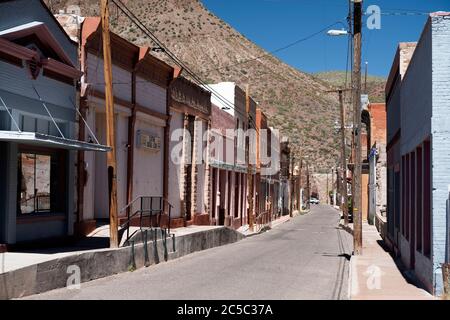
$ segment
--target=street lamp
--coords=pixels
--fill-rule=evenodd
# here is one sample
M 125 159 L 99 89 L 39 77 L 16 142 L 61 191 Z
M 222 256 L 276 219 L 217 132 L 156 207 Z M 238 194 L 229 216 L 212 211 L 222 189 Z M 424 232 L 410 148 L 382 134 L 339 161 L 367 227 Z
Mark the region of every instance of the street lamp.
M 349 33 L 348 31 L 343 29 L 339 30 L 335 30 L 333 29 L 334 30 L 330 30 L 326 33 L 330 36 L 341 36 L 348 35 Z

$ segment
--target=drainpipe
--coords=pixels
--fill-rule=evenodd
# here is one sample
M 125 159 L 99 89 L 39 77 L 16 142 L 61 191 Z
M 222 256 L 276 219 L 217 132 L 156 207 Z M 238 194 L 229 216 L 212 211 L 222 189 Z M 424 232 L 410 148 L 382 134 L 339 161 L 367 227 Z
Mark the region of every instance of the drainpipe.
M 205 166 L 206 184 L 204 192 L 205 196 L 206 211 L 208 214 L 211 220 L 212 216 L 211 206 L 212 206 L 211 202 L 212 182 L 211 176 L 210 159 L 210 152 L 211 130 L 211 119 L 208 119 L 207 128 L 207 138 Z M 237 208 L 234 209 L 237 210 Z
M 131 95 L 132 108 L 131 115 L 128 120 L 128 132 L 127 169 L 127 204 L 131 203 L 133 194 L 134 158 L 135 134 L 136 112 L 136 65 L 132 72 Z M 129 206 L 127 209 L 127 215 L 131 209 Z
M 169 193 L 168 195 L 169 185 L 169 164 L 170 158 L 169 160 L 170 140 L 170 130 L 171 116 L 170 112 L 171 100 L 171 86 L 173 82 L 173 78 L 167 87 L 166 94 L 166 116 L 167 114 L 166 124 L 164 128 L 164 138 L 163 171 L 163 194 L 164 202 L 163 206 L 164 214 L 168 216 L 168 199 Z M 170 220 L 168 223 L 170 224 Z
M 77 184 L 77 217 L 76 222 L 79 227 L 83 220 L 84 189 L 86 181 L 85 167 L 84 156 L 84 151 L 78 151 L 77 156 L 77 177 L 78 175 Z M 78 52 L 79 70 L 82 72 L 85 66 L 84 59 L 86 56 L 83 52 L 84 47 L 82 44 L 82 32 L 81 25 L 79 24 L 77 25 L 78 31 Z M 87 101 L 87 97 L 83 95 L 81 86 L 82 82 L 80 78 L 80 93 L 77 92 L 77 100 L 79 101 L 79 105 L 80 113 L 82 117 L 86 118 Z M 85 141 L 85 126 L 80 116 L 78 116 L 78 141 Z M 75 234 L 79 233 L 78 227 L 75 231 Z M 78 23 L 78 17 L 77 20 Z
M 191 160 L 191 184 L 190 193 L 188 196 L 191 200 L 191 206 L 190 210 L 191 214 L 191 220 L 195 221 L 195 217 L 197 210 L 197 186 L 198 178 L 197 155 L 198 149 L 197 151 L 199 137 L 198 126 L 203 124 L 196 115 L 193 126 L 193 139 L 192 137 L 193 142 L 191 148 L 192 155 Z

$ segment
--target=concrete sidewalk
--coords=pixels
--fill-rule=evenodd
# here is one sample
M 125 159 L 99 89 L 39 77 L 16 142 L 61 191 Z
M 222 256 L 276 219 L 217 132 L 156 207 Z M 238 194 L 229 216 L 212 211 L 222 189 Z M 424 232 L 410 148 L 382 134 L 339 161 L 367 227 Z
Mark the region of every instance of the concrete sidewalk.
M 172 230 L 176 237 L 166 239 L 159 238 L 155 241 L 149 241 L 146 246 L 142 243 L 137 243 L 132 247 L 128 246 L 112 249 L 108 248 L 87 250 L 81 250 L 77 247 L 53 248 L 36 251 L 20 252 L 9 252 L 0 254 L 0 293 L 0 299 L 7 299 L 16 298 L 47 291 L 58 288 L 66 287 L 74 272 L 74 266 L 78 270 L 80 282 L 85 282 L 133 270 L 184 256 L 194 252 L 232 243 L 244 239 L 243 235 L 229 228 L 217 226 L 190 226 Z
M 349 299 L 354 300 L 431 300 L 436 299 L 424 290 L 408 282 L 389 253 L 382 248 L 383 241 L 375 226 L 369 225 L 363 222 L 363 254 L 360 256 L 352 256 L 350 263 L 349 288 Z

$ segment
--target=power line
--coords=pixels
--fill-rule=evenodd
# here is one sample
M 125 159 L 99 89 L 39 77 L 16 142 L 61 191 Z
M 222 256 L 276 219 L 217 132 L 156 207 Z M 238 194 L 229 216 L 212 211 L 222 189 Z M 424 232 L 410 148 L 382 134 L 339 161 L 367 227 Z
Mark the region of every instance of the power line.
M 215 69 L 211 69 L 204 72 L 206 72 L 217 71 L 243 64 L 257 60 L 268 56 L 272 56 L 273 54 L 287 49 L 296 45 L 300 43 L 308 40 L 328 30 L 337 24 L 343 24 L 342 20 L 333 23 L 323 28 L 318 31 L 303 38 L 297 40 L 291 43 L 277 49 L 270 51 L 269 52 L 254 58 L 252 58 L 233 64 L 226 66 L 220 67 Z
M 121 0 L 112 0 L 113 3 L 143 32 L 158 46 L 163 49 L 163 50 L 171 60 L 172 60 L 179 66 L 185 70 L 197 83 L 205 88 L 213 94 L 217 99 L 221 101 L 229 108 L 234 110 L 244 116 L 247 116 L 239 110 L 235 109 L 233 104 L 221 95 L 207 84 L 184 63 L 174 54 L 156 37 L 152 31 L 147 28 Z M 256 125 L 253 120 L 253 125 L 256 129 Z
M 422 12 L 424 13 L 418 12 L 381 12 L 381 15 L 390 16 L 427 16 L 430 14 L 428 13 Z
M 152 31 L 147 28 L 121 0 L 112 0 L 113 3 L 143 32 L 157 45 L 163 49 L 170 59 L 174 61 L 177 65 L 183 68 L 197 83 L 206 87 L 212 92 L 214 91 L 216 93 L 216 97 L 223 102 L 233 108 L 232 104 L 213 90 L 205 83 L 185 64 L 179 59 L 154 35 Z

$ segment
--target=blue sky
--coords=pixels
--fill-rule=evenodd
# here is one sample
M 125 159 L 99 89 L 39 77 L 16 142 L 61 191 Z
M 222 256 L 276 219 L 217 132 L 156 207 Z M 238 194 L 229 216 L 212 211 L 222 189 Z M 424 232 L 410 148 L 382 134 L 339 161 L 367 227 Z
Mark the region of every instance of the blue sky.
M 201 0 L 207 8 L 211 11 L 254 42 L 265 49 L 271 51 L 310 35 L 337 21 L 343 20 L 344 24 L 348 9 L 348 0 Z M 364 8 L 370 5 L 378 5 L 384 13 L 401 13 L 405 15 L 382 15 L 381 30 L 369 30 L 364 24 L 363 35 L 363 64 L 366 60 L 369 64 L 369 73 L 373 75 L 384 76 L 388 74 L 398 42 L 409 41 L 417 41 L 426 21 L 427 15 L 406 15 L 406 11 L 413 13 L 419 12 L 450 11 L 450 0 L 364 0 Z M 274 55 L 289 64 L 303 71 L 314 72 L 333 70 L 346 70 L 347 37 L 331 37 L 323 33 Z M 335 29 L 342 29 L 341 25 L 336 25 Z

